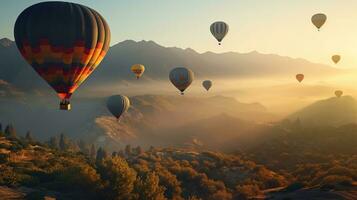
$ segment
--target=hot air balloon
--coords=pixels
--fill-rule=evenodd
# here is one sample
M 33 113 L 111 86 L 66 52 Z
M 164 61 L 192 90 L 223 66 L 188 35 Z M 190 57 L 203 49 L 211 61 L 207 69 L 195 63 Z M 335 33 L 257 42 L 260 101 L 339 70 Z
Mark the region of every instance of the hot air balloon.
M 319 31 L 322 26 L 323 26 L 327 19 L 327 16 L 326 15 L 322 13 L 318 13 L 318 14 L 313 15 L 311 19 L 312 23 L 316 26 Z
M 340 98 L 343 94 L 343 91 L 339 90 L 336 90 L 335 93 L 336 97 Z
M 170 71 L 169 78 L 172 83 L 175 87 L 181 91 L 181 95 L 183 95 L 185 90 L 189 87 L 192 82 L 194 78 L 194 74 L 191 70 L 184 67 L 177 67 Z
M 208 80 L 206 80 L 202 82 L 203 87 L 208 91 L 211 87 L 212 85 L 212 81 Z
M 340 61 L 341 57 L 340 55 L 333 55 L 332 57 L 332 61 L 336 64 Z
M 119 120 L 121 115 L 126 112 L 129 108 L 130 106 L 130 102 L 128 97 L 121 95 L 112 95 L 114 96 L 110 96 L 107 101 L 107 107 L 108 109 L 112 114 L 114 116 Z
M 138 64 L 134 64 L 133 66 L 132 64 L 131 70 L 136 76 L 137 79 L 139 79 L 142 75 L 144 73 L 145 69 L 144 65 Z
M 24 58 L 33 68 L 57 93 L 61 100 L 60 109 L 65 110 L 70 110 L 70 105 L 69 100 L 71 96 L 80 85 L 98 66 L 106 54 L 109 48 L 110 38 L 110 30 L 104 18 L 96 11 L 88 7 L 78 4 L 73 3 L 56 1 L 57 2 L 44 2 L 33 5 L 25 9 L 17 18 L 14 29 L 14 35 L 17 47 Z
M 302 82 L 304 78 L 304 75 L 302 74 L 298 74 L 297 73 L 296 78 L 299 82 Z
M 221 21 L 217 21 L 212 24 L 211 23 L 210 30 L 212 34 L 217 40 L 219 43 L 220 46 L 221 44 L 221 42 L 228 32 L 229 28 L 228 24 L 225 24 L 227 23 Z

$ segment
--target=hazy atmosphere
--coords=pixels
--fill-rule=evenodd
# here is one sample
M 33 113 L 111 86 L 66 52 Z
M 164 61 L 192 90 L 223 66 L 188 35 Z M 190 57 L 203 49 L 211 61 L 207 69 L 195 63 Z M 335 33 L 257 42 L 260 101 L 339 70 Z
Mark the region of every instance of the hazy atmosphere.
M 0 199 L 48 199 L 175 200 L 322 199 L 357 200 L 357 56 L 357 11 L 357 1 L 317 0 L 266 1 L 252 0 L 198 0 L 194 1 L 136 0 L 86 0 L 69 2 L 30 0 L 3 0 L 0 11 Z

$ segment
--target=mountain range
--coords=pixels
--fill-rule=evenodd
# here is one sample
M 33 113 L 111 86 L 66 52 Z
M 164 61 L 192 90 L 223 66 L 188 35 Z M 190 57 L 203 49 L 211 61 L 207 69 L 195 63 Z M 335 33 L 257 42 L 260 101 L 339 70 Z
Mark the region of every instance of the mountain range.
M 29 128 L 38 138 L 43 140 L 63 132 L 74 138 L 84 138 L 108 146 L 122 146 L 126 144 L 155 145 L 197 145 L 208 148 L 231 147 L 244 147 L 244 142 L 249 143 L 271 126 L 267 122 L 278 121 L 278 117 L 270 113 L 268 109 L 259 103 L 241 103 L 234 98 L 219 95 L 213 96 L 177 96 L 160 94 L 154 95 L 148 90 L 146 95 L 134 95 L 130 97 L 132 105 L 129 111 L 119 123 L 109 114 L 105 107 L 105 97 L 98 96 L 90 98 L 78 96 L 72 100 L 73 110 L 67 113 L 58 110 L 56 97 L 49 87 L 28 65 L 20 56 L 13 41 L 1 38 L 0 43 L 0 91 L 0 120 L 3 124 L 14 123 L 23 134 Z M 339 71 L 328 66 L 312 63 L 305 60 L 255 52 L 244 54 L 230 52 L 218 54 L 210 52 L 198 53 L 191 49 L 169 48 L 161 46 L 152 41 L 143 41 L 137 42 L 128 40 L 112 46 L 102 64 L 85 84 L 89 88 L 95 85 L 105 86 L 114 82 L 132 82 L 136 81 L 129 69 L 131 64 L 138 63 L 144 63 L 147 69 L 142 83 L 149 84 L 153 81 L 167 80 L 167 75 L 173 66 L 188 66 L 196 73 L 197 78 L 214 77 L 229 78 L 258 76 L 274 76 L 286 74 L 294 74 L 301 71 L 310 74 L 328 75 Z M 289 116 L 288 119 L 294 120 L 299 119 L 303 124 L 316 125 L 341 125 L 356 122 L 357 110 L 357 102 L 351 97 L 345 96 L 341 98 L 335 98 L 319 101 Z
M 145 74 L 143 78 L 147 80 L 167 80 L 169 71 L 175 67 L 180 66 L 184 66 L 192 69 L 198 79 L 215 78 L 261 77 L 264 76 L 275 76 L 286 75 L 293 76 L 297 73 L 304 73 L 308 75 L 329 75 L 337 73 L 339 70 L 323 64 L 312 63 L 303 59 L 297 59 L 271 54 L 262 54 L 255 51 L 248 53 L 237 53 L 233 52 L 221 53 L 215 53 L 211 52 L 199 53 L 191 49 L 184 49 L 173 47 L 164 47 L 152 41 L 139 41 L 127 40 L 112 46 L 100 66 L 88 79 L 84 84 L 86 87 L 102 85 L 124 81 L 134 81 L 135 79 L 130 70 L 131 64 L 141 63 L 145 65 L 146 69 Z M 0 79 L 13 84 L 18 87 L 26 89 L 41 88 L 50 89 L 48 85 L 44 83 L 24 60 L 19 53 L 14 42 L 6 38 L 0 39 Z

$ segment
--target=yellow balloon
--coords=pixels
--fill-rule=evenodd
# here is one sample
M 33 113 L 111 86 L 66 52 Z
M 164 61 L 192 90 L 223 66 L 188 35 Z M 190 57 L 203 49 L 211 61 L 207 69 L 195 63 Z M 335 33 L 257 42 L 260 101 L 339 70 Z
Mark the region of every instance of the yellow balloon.
M 319 31 L 322 26 L 323 26 L 327 19 L 327 16 L 326 15 L 322 13 L 318 13 L 318 14 L 313 15 L 311 19 L 312 23 L 318 28 Z
M 139 79 L 142 75 L 144 73 L 145 69 L 144 65 L 140 64 L 134 64 L 133 66 L 132 64 L 131 70 L 136 76 L 137 79 Z
M 333 55 L 332 58 L 333 62 L 336 64 L 340 61 L 341 57 L 340 55 Z
M 340 98 L 343 94 L 343 91 L 339 90 L 336 90 L 335 93 L 336 97 Z

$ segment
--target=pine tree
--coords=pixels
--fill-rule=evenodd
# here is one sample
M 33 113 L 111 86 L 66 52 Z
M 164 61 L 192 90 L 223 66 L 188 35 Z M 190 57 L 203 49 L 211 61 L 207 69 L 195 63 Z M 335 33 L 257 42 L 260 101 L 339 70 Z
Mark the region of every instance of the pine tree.
M 115 151 L 112 152 L 112 157 L 114 157 L 118 156 L 118 153 Z
M 66 136 L 62 133 L 60 136 L 59 147 L 61 151 L 65 151 L 68 150 L 69 144 L 69 142 Z
M 50 138 L 49 142 L 48 142 L 50 147 L 53 149 L 59 149 L 59 142 L 58 137 L 54 136 Z
M 138 179 L 135 186 L 135 190 L 136 192 L 139 196 L 138 200 L 164 200 L 166 199 L 164 195 L 165 188 L 159 185 L 159 177 L 154 173 L 156 172 L 149 172 L 144 179 L 145 180 Z
M 149 152 L 153 152 L 156 151 L 155 147 L 154 146 L 150 146 L 149 151 Z
M 75 152 L 80 152 L 81 150 L 77 143 L 78 142 L 73 141 L 69 139 L 68 141 L 67 150 L 69 150 Z
M 11 139 L 17 138 L 16 131 L 14 127 L 10 124 L 6 126 L 5 131 L 5 136 L 9 138 L 13 138 Z
M 122 158 L 118 157 L 114 158 L 108 158 L 103 161 L 98 167 L 98 171 L 103 181 L 108 182 L 108 184 L 105 189 L 106 190 L 104 199 L 133 199 L 134 184 L 136 180 L 136 171 L 129 167 L 128 163 Z
M 125 157 L 124 151 L 123 150 L 119 150 L 117 155 L 123 158 Z
M 131 156 L 132 154 L 132 150 L 130 145 L 128 145 L 130 144 L 126 145 L 125 149 L 125 153 L 127 157 Z
M 104 159 L 108 158 L 108 154 L 106 150 L 104 149 L 102 149 L 102 155 L 103 159 Z
M 144 153 L 144 150 L 140 147 L 142 146 L 137 146 L 135 149 L 135 151 L 136 155 L 140 155 Z
M 98 164 L 102 163 L 102 161 L 108 157 L 108 155 L 106 151 L 107 150 L 105 150 L 101 147 L 100 147 L 97 152 L 96 157 L 96 163 Z
M 85 154 L 85 155 L 89 155 L 90 154 L 90 150 L 88 145 L 85 141 L 81 140 L 78 141 L 78 146 L 81 152 Z
M 0 136 L 4 136 L 3 129 L 2 128 L 2 124 L 0 122 Z
M 30 143 L 34 142 L 34 140 L 30 131 L 27 131 L 25 138 L 26 141 Z
M 90 159 L 94 161 L 96 157 L 96 149 L 94 144 L 92 144 L 90 150 L 90 155 L 89 153 Z

